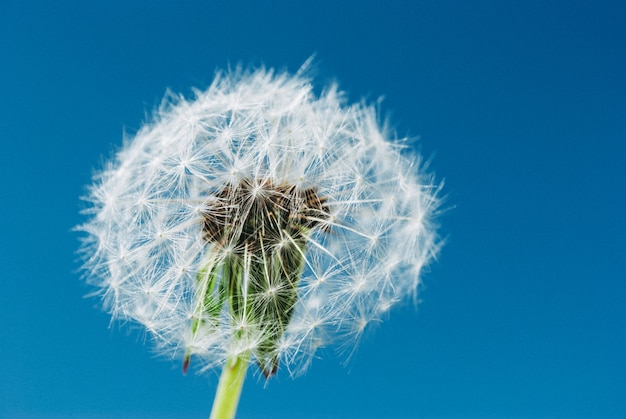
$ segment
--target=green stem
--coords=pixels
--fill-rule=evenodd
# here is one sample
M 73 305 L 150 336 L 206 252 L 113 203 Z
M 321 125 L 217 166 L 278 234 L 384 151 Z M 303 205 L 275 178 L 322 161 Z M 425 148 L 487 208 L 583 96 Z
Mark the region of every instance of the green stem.
M 247 352 L 235 358 L 228 360 L 224 366 L 219 382 L 212 409 L 210 419 L 230 419 L 234 418 L 236 412 L 248 365 L 249 353 Z

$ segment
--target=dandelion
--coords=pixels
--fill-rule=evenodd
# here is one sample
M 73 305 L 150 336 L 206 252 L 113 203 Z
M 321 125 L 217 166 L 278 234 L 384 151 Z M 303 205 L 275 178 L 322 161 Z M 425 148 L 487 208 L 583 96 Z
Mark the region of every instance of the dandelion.
M 433 219 L 439 203 L 437 184 L 424 172 L 419 158 L 409 155 L 402 142 L 392 140 L 390 131 L 379 123 L 375 109 L 363 103 L 349 105 L 335 84 L 316 96 L 309 79 L 302 72 L 292 75 L 263 70 L 218 74 L 207 91 L 197 91 L 192 101 L 169 93 L 153 120 L 130 139 L 95 178 L 88 195 L 87 221 L 77 228 L 84 233 L 82 251 L 87 280 L 94 285 L 113 318 L 143 325 L 161 352 L 181 359 L 184 372 L 193 364 L 205 370 L 223 366 L 212 417 L 234 416 L 247 365 L 255 362 L 266 379 L 275 374 L 282 364 L 293 375 L 306 369 L 318 349 L 337 342 L 347 346 L 358 339 L 368 323 L 378 320 L 396 303 L 416 295 L 422 269 L 435 255 L 439 247 Z

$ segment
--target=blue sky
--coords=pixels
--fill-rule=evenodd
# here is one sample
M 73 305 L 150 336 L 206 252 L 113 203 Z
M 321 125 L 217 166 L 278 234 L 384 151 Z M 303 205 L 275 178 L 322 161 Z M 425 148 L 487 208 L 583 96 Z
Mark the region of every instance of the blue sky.
M 182 376 L 179 363 L 156 357 L 140 331 L 109 321 L 78 276 L 76 224 L 81 223 L 80 200 L 95 168 L 121 144 L 123 132 L 136 132 L 168 88 L 189 95 L 192 87 L 207 87 L 215 70 L 239 63 L 295 70 L 314 52 L 318 85 L 337 80 L 352 100 L 385 98 L 381 107 L 400 134 L 420 138 L 417 145 L 440 180 L 444 178 L 447 210 L 440 220 L 447 245 L 425 276 L 419 307 L 408 303 L 393 310 L 388 320 L 369 330 L 349 364 L 331 348 L 321 353 L 305 376 L 293 380 L 281 373 L 266 385 L 250 371 L 239 408 L 240 417 L 460 417 L 626 417 L 626 222 L 623 214 L 626 185 L 626 7 L 623 2 L 384 1 L 242 2 L 235 1 L 173 2 L 44 2 L 7 0 L 0 10 L 0 126 L 1 150 L 0 331 L 0 417 L 188 418 L 208 416 L 218 373 Z

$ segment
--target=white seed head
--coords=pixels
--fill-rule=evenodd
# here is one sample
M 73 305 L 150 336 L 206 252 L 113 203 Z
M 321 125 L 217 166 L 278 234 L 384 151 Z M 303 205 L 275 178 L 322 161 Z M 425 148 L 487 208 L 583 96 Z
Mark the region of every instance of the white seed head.
M 97 175 L 86 199 L 88 220 L 77 229 L 85 233 L 82 249 L 86 277 L 100 292 L 105 307 L 115 318 L 143 324 L 165 354 L 202 360 L 206 369 L 223 363 L 229 357 L 248 350 L 266 375 L 274 373 L 280 361 L 293 372 L 303 370 L 319 347 L 358 339 L 368 322 L 379 320 L 393 304 L 416 296 L 421 270 L 435 255 L 439 246 L 433 219 L 439 204 L 437 184 L 421 170 L 419 157 L 408 155 L 401 142 L 390 138 L 389 131 L 380 127 L 374 107 L 363 104 L 348 105 L 334 84 L 317 97 L 307 77 L 262 70 L 217 75 L 211 86 L 191 100 L 168 95 L 154 118 L 135 135 Z

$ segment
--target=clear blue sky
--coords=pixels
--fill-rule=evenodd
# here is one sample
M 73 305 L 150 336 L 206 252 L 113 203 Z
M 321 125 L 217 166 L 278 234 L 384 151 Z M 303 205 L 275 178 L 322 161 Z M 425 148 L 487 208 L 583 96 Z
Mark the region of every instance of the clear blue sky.
M 215 69 L 238 63 L 296 69 L 315 52 L 319 85 L 336 79 L 352 99 L 386 97 L 381 107 L 401 134 L 420 137 L 419 147 L 440 179 L 445 179 L 448 211 L 440 220 L 448 243 L 426 277 L 417 310 L 409 303 L 392 311 L 390 318 L 368 332 L 346 368 L 332 347 L 321 354 L 305 376 L 292 380 L 283 372 L 265 386 L 258 374 L 249 373 L 239 411 L 241 417 L 261 418 L 382 417 L 626 417 L 626 192 L 626 5 L 619 1 L 435 1 L 189 2 L 133 1 L 7 1 L 0 8 L 0 216 L 0 417 L 151 418 L 204 418 L 209 412 L 218 374 L 182 376 L 180 364 L 156 357 L 140 332 L 109 322 L 109 316 L 95 308 L 99 301 L 82 297 L 90 291 L 77 275 L 77 235 L 70 230 L 81 221 L 79 197 L 103 158 L 121 144 L 123 131 L 135 132 L 168 88 L 187 94 L 210 83 Z

